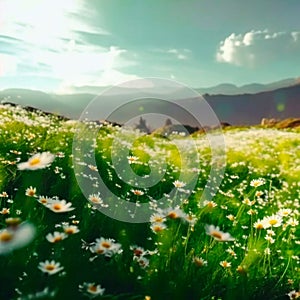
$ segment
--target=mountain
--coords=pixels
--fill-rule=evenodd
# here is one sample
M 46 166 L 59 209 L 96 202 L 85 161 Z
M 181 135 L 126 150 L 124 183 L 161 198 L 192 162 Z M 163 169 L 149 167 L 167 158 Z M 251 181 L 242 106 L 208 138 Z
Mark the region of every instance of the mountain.
M 241 86 L 235 86 L 237 85 L 227 83 L 218 85 L 213 87 L 205 88 L 200 88 L 196 89 L 199 93 L 204 94 L 216 95 L 220 94 L 231 95 L 245 94 L 250 93 L 248 94 L 253 94 L 266 91 L 269 91 L 290 86 L 296 85 L 300 82 L 300 78 L 289 78 L 287 79 L 286 79 L 274 82 L 268 84 L 264 84 L 254 83 Z
M 221 122 L 225 122 L 235 125 L 251 125 L 260 123 L 263 118 L 273 118 L 277 119 L 296 118 L 300 118 L 300 83 L 270 91 L 266 91 L 254 94 L 222 95 L 223 94 L 211 95 L 207 94 L 203 96 L 210 105 Z M 158 111 L 161 115 L 172 116 L 180 123 L 196 127 L 200 125 L 185 111 L 180 109 L 174 105 L 170 105 L 162 101 L 154 101 L 152 97 L 147 98 L 145 97 L 138 102 L 132 101 L 124 106 L 124 99 L 127 100 L 127 95 L 113 94 L 105 98 L 100 97 L 95 101 L 96 105 L 90 110 L 90 118 L 100 120 L 107 119 L 110 121 L 123 124 L 131 119 L 131 124 L 137 122 L 136 116 L 142 115 L 143 111 L 148 112 L 153 112 L 157 115 Z M 69 118 L 78 119 L 86 107 L 97 95 L 90 94 L 57 95 L 44 93 L 39 91 L 26 90 L 22 89 L 10 89 L 8 90 L 0 91 L 0 99 L 3 102 L 11 102 L 19 104 L 23 106 L 30 106 L 38 108 L 48 112 L 59 114 Z M 191 112 L 199 111 L 199 98 L 194 98 L 186 99 L 183 92 L 181 97 L 176 98 L 176 102 L 180 104 L 184 102 L 184 106 Z M 152 129 L 162 126 L 166 119 L 153 117 L 145 120 Z M 208 116 L 204 115 L 205 120 L 201 120 L 206 125 L 211 126 L 215 124 L 208 124 L 209 120 Z M 111 107 L 117 107 L 116 111 L 111 111 Z M 174 95 L 180 95 L 180 91 Z M 227 86 L 228 90 L 231 86 Z
M 273 118 L 278 119 L 295 118 L 300 117 L 300 84 L 292 86 L 254 94 L 230 95 L 207 95 L 205 98 L 222 122 L 228 122 L 232 124 L 247 125 L 259 124 L 263 118 Z
M 0 98 L 1 102 L 10 102 L 18 104 L 22 106 L 29 106 L 33 107 L 38 108 L 44 111 L 54 113 L 65 116 L 71 118 L 78 118 L 81 112 L 95 96 L 91 94 L 70 94 L 64 95 L 50 94 L 35 90 L 19 89 L 7 89 L 0 92 Z

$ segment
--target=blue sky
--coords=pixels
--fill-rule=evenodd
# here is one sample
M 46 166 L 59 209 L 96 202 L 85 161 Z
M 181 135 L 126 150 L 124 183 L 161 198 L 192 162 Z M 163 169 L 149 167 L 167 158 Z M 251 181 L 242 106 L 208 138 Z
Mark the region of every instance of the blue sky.
M 173 79 L 191 87 L 206 87 L 224 83 L 232 83 L 238 85 L 256 82 L 267 83 L 290 77 L 299 77 L 300 53 L 300 23 L 299 18 L 300 0 L 255 0 L 251 1 L 237 0 L 151 0 L 25 0 L 0 0 L 0 89 L 15 87 L 41 90 L 59 93 L 71 93 L 85 86 L 110 86 L 129 80 L 146 77 L 157 77 Z

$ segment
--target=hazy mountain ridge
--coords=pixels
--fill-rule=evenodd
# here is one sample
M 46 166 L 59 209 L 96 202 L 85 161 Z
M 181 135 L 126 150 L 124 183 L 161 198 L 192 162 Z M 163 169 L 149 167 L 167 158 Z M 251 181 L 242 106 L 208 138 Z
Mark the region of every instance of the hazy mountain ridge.
M 199 93 L 204 94 L 216 95 L 220 94 L 231 95 L 246 94 L 248 93 L 253 94 L 273 90 L 290 86 L 296 85 L 300 83 L 300 78 L 289 78 L 266 84 L 255 83 L 239 86 L 233 85 L 235 84 L 226 83 L 211 87 L 205 88 L 198 88 L 196 89 Z
M 286 87 L 277 89 L 270 91 L 266 91 L 254 94 L 225 95 L 221 94 L 217 95 L 213 95 L 205 94 L 204 97 L 216 114 L 221 122 L 227 122 L 234 125 L 248 125 L 260 123 L 262 118 L 274 118 L 278 119 L 295 118 L 300 117 L 300 83 Z M 96 96 L 88 93 L 82 94 L 61 95 L 49 94 L 43 92 L 23 89 L 9 89 L 0 92 L 0 98 L 2 102 L 11 102 L 19 104 L 23 106 L 30 106 L 38 108 L 44 111 L 54 113 L 65 116 L 72 119 L 78 119 L 86 107 Z M 185 102 L 191 111 L 197 110 L 199 107 L 198 99 L 188 99 L 183 98 L 175 100 L 179 103 Z M 112 95 L 111 100 L 121 104 L 125 96 L 119 95 Z M 179 122 L 195 126 L 186 115 Z M 135 107 L 131 106 L 126 111 L 125 107 L 123 118 L 125 119 Z M 158 105 L 162 105 L 162 109 L 158 108 L 157 111 L 168 114 L 168 109 L 158 102 Z M 102 104 L 100 98 L 97 109 L 101 112 Z M 124 120 L 119 119 L 113 120 L 121 124 Z

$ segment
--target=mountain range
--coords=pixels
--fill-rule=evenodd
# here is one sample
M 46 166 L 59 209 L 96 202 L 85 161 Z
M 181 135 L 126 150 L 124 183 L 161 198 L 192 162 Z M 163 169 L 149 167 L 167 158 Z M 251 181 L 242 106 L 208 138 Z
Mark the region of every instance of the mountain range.
M 260 123 L 262 118 L 273 118 L 277 119 L 294 118 L 300 117 L 300 81 L 297 79 L 288 79 L 281 81 L 266 85 L 253 84 L 244 86 L 239 88 L 229 85 L 221 85 L 214 87 L 214 91 L 221 91 L 215 94 L 206 89 L 206 93 L 204 93 L 204 98 L 210 105 L 221 122 L 226 122 L 235 125 L 250 125 Z M 3 102 L 10 102 L 26 106 L 36 107 L 44 111 L 54 113 L 65 116 L 72 119 L 78 119 L 86 107 L 96 96 L 96 94 L 85 93 L 61 95 L 46 93 L 38 91 L 23 89 L 7 89 L 0 92 L 0 100 Z M 140 107 L 145 106 L 146 107 L 156 105 L 155 110 L 163 114 L 167 115 L 173 112 L 170 107 L 158 102 L 153 104 L 149 99 L 145 99 L 143 103 L 129 105 L 123 109 L 122 113 L 116 113 L 111 116 L 111 121 L 119 123 L 123 123 L 135 114 L 141 114 Z M 110 95 L 105 104 L 101 102 L 101 97 L 96 110 L 99 114 L 99 119 L 103 119 L 104 113 L 110 109 L 105 105 L 114 102 L 116 107 L 121 106 L 126 96 L 126 89 L 121 89 L 114 95 Z M 180 91 L 175 93 L 177 97 L 176 102 L 183 103 L 192 111 L 199 109 L 199 99 L 193 98 L 184 98 L 184 92 L 181 97 Z M 193 126 L 197 125 L 188 115 L 184 113 L 180 115 L 180 122 L 186 124 Z M 248 91 L 247 93 L 236 94 L 232 93 L 238 89 L 244 91 Z M 251 93 L 249 91 L 256 91 L 261 89 L 265 89 L 263 91 Z M 157 126 L 150 123 L 154 128 Z

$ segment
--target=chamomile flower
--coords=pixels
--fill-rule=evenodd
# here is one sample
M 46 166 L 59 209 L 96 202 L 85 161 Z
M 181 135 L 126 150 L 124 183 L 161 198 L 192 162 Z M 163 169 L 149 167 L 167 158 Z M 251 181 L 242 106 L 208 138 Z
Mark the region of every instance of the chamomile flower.
M 48 204 L 45 206 L 48 208 L 52 211 L 56 213 L 62 213 L 71 211 L 75 209 L 74 207 L 71 207 L 72 203 L 68 202 L 68 203 L 64 200 L 53 200 Z
M 56 156 L 52 154 L 49 152 L 44 152 L 42 153 L 38 153 L 34 155 L 26 162 L 19 163 L 17 166 L 19 170 L 33 170 L 42 169 L 47 167 L 54 161 L 55 157 Z
M 0 214 L 5 215 L 10 214 L 10 209 L 8 208 L 2 208 L 2 211 L 1 209 Z
M 287 294 L 289 297 L 289 299 L 296 299 L 300 298 L 300 291 L 292 290 L 294 291 L 292 291 Z
M 222 242 L 232 241 L 236 240 L 228 233 L 221 232 L 218 226 L 210 225 L 205 225 L 206 234 L 211 236 L 212 237 L 216 240 Z
M 163 223 L 152 223 L 150 227 L 153 232 L 156 233 L 160 232 L 166 229 L 168 227 Z
M 280 209 L 277 214 L 282 217 L 285 217 L 291 214 L 292 210 L 287 208 L 286 209 L 282 208 L 284 209 Z
M 144 250 L 144 248 L 137 246 L 130 246 L 130 248 L 133 252 L 134 257 L 140 257 L 146 255 L 148 252 Z
M 97 194 L 93 194 L 89 195 L 88 200 L 94 204 L 102 204 L 103 202 L 103 200 L 101 198 L 99 193 Z
M 3 254 L 10 252 L 14 250 L 25 246 L 30 243 L 33 239 L 35 234 L 35 227 L 29 223 L 25 223 L 18 225 L 18 223 L 15 223 L 14 225 L 0 231 L 0 255 Z
M 131 190 L 131 191 L 134 195 L 139 196 L 145 195 L 144 194 L 144 192 L 140 190 L 134 189 Z
M 183 182 L 178 180 L 175 180 L 173 183 L 173 184 L 175 187 L 176 188 L 182 188 L 186 186 L 186 183 Z
M 256 221 L 253 225 L 253 227 L 257 229 L 258 230 L 264 229 L 264 222 L 263 222 L 260 220 Z
M 208 201 L 206 200 L 203 202 L 204 206 L 205 206 L 209 208 L 213 208 L 217 206 L 217 203 L 213 201 Z
M 156 213 L 152 215 L 151 214 L 150 221 L 152 223 L 163 223 L 165 220 L 165 215 L 164 215 L 160 213 Z
M 117 243 L 116 243 L 114 239 L 106 239 L 102 237 L 97 239 L 94 245 L 90 247 L 90 251 L 93 253 L 104 255 L 108 257 L 114 256 L 113 255 L 121 252 L 121 244 Z
M 144 256 L 138 257 L 136 257 L 135 255 L 134 260 L 138 262 L 139 266 L 144 269 L 145 268 L 149 265 L 149 259 L 148 259 L 145 257 Z
M 250 186 L 257 188 L 258 187 L 264 185 L 266 181 L 264 180 L 266 179 L 260 178 L 258 179 L 254 179 L 250 182 Z
M 25 190 L 25 195 L 31 197 L 35 197 L 36 195 L 36 188 L 34 188 L 31 186 Z
M 166 210 L 166 216 L 171 219 L 177 219 L 183 217 L 185 217 L 185 213 L 179 208 L 170 208 Z
M 74 225 L 63 225 L 64 234 L 65 232 L 68 235 L 70 235 L 78 233 L 79 231 L 78 227 Z
M 264 228 L 274 227 L 278 227 L 282 225 L 282 217 L 278 215 L 273 215 L 271 216 L 270 216 L 263 218 L 262 223 L 263 221 Z
M 67 237 L 68 236 L 64 233 L 60 233 L 62 232 L 55 231 L 54 233 L 50 233 L 46 235 L 46 239 L 51 243 L 56 243 L 61 241 Z
M 223 268 L 230 268 L 231 267 L 231 263 L 226 261 L 221 261 L 220 264 Z
M 37 200 L 38 200 L 38 202 L 44 205 L 46 205 L 50 203 L 52 199 L 46 196 L 39 196 Z
M 139 159 L 138 157 L 134 156 L 128 156 L 127 159 L 128 159 L 128 163 L 130 164 L 137 163 Z
M 63 267 L 59 265 L 61 264 L 59 262 L 55 262 L 54 260 L 51 261 L 47 260 L 44 262 L 40 262 L 38 266 L 38 267 L 41 271 L 50 275 L 53 275 L 63 270 Z
M 299 221 L 294 218 L 290 218 L 287 222 L 287 225 L 289 225 L 293 227 L 295 227 L 299 225 Z
M 98 296 L 102 296 L 104 294 L 105 290 L 106 289 L 102 288 L 100 284 L 90 283 L 85 282 L 81 285 L 79 285 L 79 291 L 90 298 L 94 298 Z
M 269 243 L 273 244 L 275 242 L 275 238 L 274 240 L 270 235 L 266 235 L 265 238 Z
M 231 214 L 226 216 L 229 220 L 233 222 L 235 220 L 235 216 Z
M 194 264 L 198 267 L 208 266 L 207 265 L 207 261 L 200 257 L 194 257 L 193 260 Z

